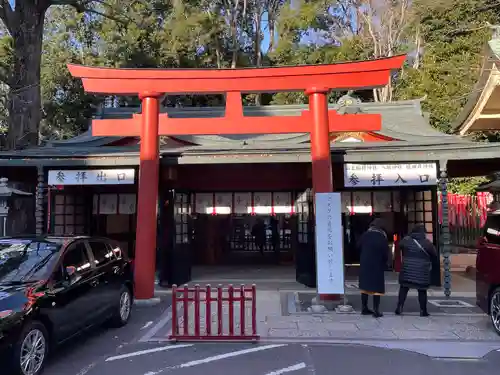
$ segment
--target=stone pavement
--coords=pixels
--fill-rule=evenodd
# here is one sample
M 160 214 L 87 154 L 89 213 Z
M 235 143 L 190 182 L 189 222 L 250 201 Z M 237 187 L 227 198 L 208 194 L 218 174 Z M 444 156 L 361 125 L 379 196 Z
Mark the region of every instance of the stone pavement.
M 424 318 L 415 313 L 409 313 L 402 316 L 396 316 L 393 312 L 384 311 L 385 316 L 379 319 L 368 316 L 361 316 L 359 312 L 349 313 L 338 313 L 329 311 L 321 314 L 285 314 L 291 306 L 283 306 L 284 302 L 291 303 L 271 292 L 265 291 L 257 294 L 258 312 L 258 332 L 262 339 L 306 338 L 337 339 L 351 339 L 430 340 L 442 339 L 447 340 L 476 340 L 485 341 L 496 340 L 500 345 L 500 337 L 493 331 L 488 316 L 481 313 L 450 314 L 444 313 L 437 313 L 430 317 Z
M 489 320 L 486 316 L 433 316 L 426 318 L 415 316 L 404 316 L 386 315 L 380 319 L 376 319 L 370 316 L 362 316 L 358 314 L 346 314 L 326 313 L 328 314 L 279 316 L 269 315 L 259 321 L 260 325 L 258 331 L 262 339 L 310 339 L 314 338 L 334 340 L 336 339 L 347 340 L 445 340 L 460 341 L 464 340 L 483 341 L 497 341 L 500 346 L 500 338 L 491 328 Z
M 405 316 L 394 316 L 394 311 L 398 289 L 397 275 L 389 273 L 386 278 L 386 294 L 383 298 L 381 308 L 385 316 L 380 319 L 359 315 L 359 291 L 356 279 L 346 280 L 346 294 L 348 301 L 357 311 L 345 314 L 328 311 L 318 314 L 307 310 L 307 302 L 315 296 L 314 291 L 303 287 L 296 288 L 293 279 L 269 279 L 257 278 L 253 280 L 257 285 L 257 330 L 262 340 L 269 340 L 334 342 L 340 340 L 352 342 L 356 340 L 380 340 L 410 343 L 412 340 L 450 342 L 460 343 L 467 342 L 472 345 L 476 342 L 500 346 L 500 337 L 494 332 L 488 317 L 475 306 L 475 282 L 466 276 L 464 272 L 454 272 L 452 277 L 453 287 L 451 299 L 445 300 L 442 288 L 434 288 L 428 291 L 431 317 L 423 318 L 418 315 L 419 309 L 415 291 L 410 291 L 405 308 Z M 212 333 L 217 333 L 218 327 L 216 303 L 211 303 L 210 326 Z M 240 332 L 241 326 L 240 304 L 236 303 L 233 310 L 234 332 Z M 167 323 L 150 340 L 165 340 L 171 332 L 171 324 Z M 251 306 L 247 304 L 244 312 L 245 332 L 251 333 Z M 229 332 L 229 310 L 226 302 L 223 307 L 223 335 Z M 194 332 L 194 306 L 191 302 L 189 306 L 189 319 L 186 325 L 189 332 Z M 205 307 L 200 304 L 201 319 L 199 323 L 201 332 L 205 332 L 207 324 Z M 226 286 L 231 282 L 237 285 L 241 282 L 249 285 L 252 281 L 232 278 L 220 282 Z M 196 281 L 202 285 L 208 282 L 217 285 L 216 281 L 208 279 Z M 184 327 L 183 316 L 179 315 L 179 323 L 182 334 Z M 440 307 L 440 301 L 444 301 Z
M 287 293 L 272 291 L 259 291 L 257 295 L 257 332 L 262 340 L 275 340 L 300 341 L 305 339 L 338 340 L 440 340 L 463 341 L 494 341 L 500 345 L 500 337 L 494 332 L 490 322 L 489 317 L 479 311 L 461 307 L 447 308 L 442 311 L 453 311 L 449 313 L 443 313 L 435 307 L 432 316 L 424 318 L 418 315 L 418 304 L 415 297 L 409 295 L 407 305 L 415 307 L 405 309 L 405 316 L 394 316 L 392 303 L 383 305 L 384 318 L 376 319 L 370 316 L 360 316 L 359 310 L 352 313 L 337 313 L 333 311 L 318 314 L 312 313 L 293 313 L 293 307 Z M 240 332 L 241 326 L 240 305 L 236 302 L 233 313 L 235 332 Z M 217 333 L 218 325 L 216 312 L 218 307 L 212 302 L 210 327 L 213 333 Z M 246 305 L 244 314 L 245 332 L 251 333 L 251 310 L 250 305 Z M 190 333 L 194 333 L 194 306 L 191 302 L 189 306 L 189 317 L 187 328 Z M 226 303 L 223 307 L 224 320 L 222 334 L 228 334 L 229 330 L 228 320 L 229 310 Z M 205 332 L 207 326 L 205 306 L 200 305 L 200 313 L 202 318 L 199 323 L 201 332 Z M 184 328 L 184 321 L 180 310 L 179 317 L 180 333 Z M 171 333 L 164 332 L 164 337 Z M 472 302 L 470 298 L 466 304 Z M 432 296 L 429 301 L 434 301 Z

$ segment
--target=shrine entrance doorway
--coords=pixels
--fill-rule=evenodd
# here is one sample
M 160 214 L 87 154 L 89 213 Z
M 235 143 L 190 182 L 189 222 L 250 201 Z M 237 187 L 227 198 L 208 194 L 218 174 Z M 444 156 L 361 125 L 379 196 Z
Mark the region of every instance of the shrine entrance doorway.
M 192 219 L 193 231 L 192 248 L 194 265 L 293 265 L 296 246 L 297 228 L 293 225 L 295 217 L 289 214 L 277 214 L 273 215 L 267 214 L 236 214 L 220 215 L 198 214 Z

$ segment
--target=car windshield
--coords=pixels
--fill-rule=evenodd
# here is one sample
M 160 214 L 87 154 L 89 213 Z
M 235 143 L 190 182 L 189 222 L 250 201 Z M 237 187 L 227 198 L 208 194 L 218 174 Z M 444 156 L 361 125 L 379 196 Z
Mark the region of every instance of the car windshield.
M 48 271 L 57 259 L 57 254 L 62 244 L 44 241 L 37 241 L 22 239 L 0 239 L 0 284 L 13 284 L 37 281 L 46 277 Z

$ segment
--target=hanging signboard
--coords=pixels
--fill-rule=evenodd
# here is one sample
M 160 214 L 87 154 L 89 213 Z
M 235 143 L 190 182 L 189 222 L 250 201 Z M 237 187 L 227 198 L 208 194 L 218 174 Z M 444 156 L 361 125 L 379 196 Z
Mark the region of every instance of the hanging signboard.
M 252 193 L 248 192 L 236 192 L 238 193 L 234 193 L 234 213 L 239 214 L 247 214 L 247 213 L 251 212 L 252 202 Z M 250 212 L 249 210 L 250 207 Z
M 341 216 L 342 210 L 341 197 L 341 193 L 315 193 L 316 227 L 316 256 L 317 278 L 317 288 L 319 294 L 344 294 L 344 271 L 343 248 L 343 234 Z
M 352 213 L 350 210 L 352 206 L 352 192 L 350 191 L 346 191 L 348 192 L 341 192 L 341 196 L 342 212 L 345 213 Z
M 49 170 L 48 175 L 48 185 L 117 185 L 134 184 L 135 176 L 135 169 L 88 169 L 86 170 Z
M 253 212 L 256 214 L 271 214 L 272 212 L 272 196 L 271 192 L 255 192 L 253 195 L 253 201 L 254 205 L 253 208 Z M 250 206 L 249 211 L 252 212 L 252 208 Z
M 435 163 L 393 164 L 349 164 L 344 164 L 344 187 L 379 187 L 402 186 L 425 186 L 437 184 L 437 167 Z
M 358 213 L 371 214 L 373 213 L 373 209 L 371 192 L 367 191 L 354 191 L 352 194 L 352 205 L 348 207 L 349 211 L 353 214 Z
M 119 214 L 123 214 L 127 215 L 136 213 L 136 200 L 137 202 L 136 194 L 120 194 L 118 199 L 119 201 L 118 206 L 118 210 Z
M 116 194 L 100 194 L 99 197 L 99 214 L 108 215 L 112 215 L 117 214 L 118 204 L 118 195 Z
M 276 192 L 274 193 L 273 194 L 273 209 L 274 213 L 278 214 L 279 213 L 284 213 L 288 214 L 292 213 L 292 193 L 288 192 Z
M 216 214 L 230 214 L 232 213 L 232 209 L 233 201 L 232 202 L 233 194 L 231 193 L 216 193 L 215 196 L 215 206 L 213 210 Z
M 263 215 L 282 214 L 290 214 L 294 212 L 294 208 L 292 202 L 292 192 L 233 192 L 217 192 L 215 193 L 196 193 L 192 195 L 194 197 L 192 202 L 197 213 L 204 214 L 249 214 Z
M 214 194 L 212 193 L 197 193 L 193 195 L 195 196 L 195 201 L 194 203 L 195 207 L 195 211 L 196 213 L 205 214 L 213 214 L 214 202 Z

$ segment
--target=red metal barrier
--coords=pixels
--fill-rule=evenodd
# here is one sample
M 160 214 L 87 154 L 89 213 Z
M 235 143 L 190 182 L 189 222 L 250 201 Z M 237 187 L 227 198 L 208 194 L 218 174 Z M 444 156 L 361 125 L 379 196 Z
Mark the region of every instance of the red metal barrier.
M 172 288 L 172 332 L 168 339 L 175 341 L 251 341 L 258 340 L 256 317 L 256 286 L 247 287 L 242 284 L 239 288 L 229 284 L 227 288 L 220 285 L 214 289 L 209 285 L 202 287 L 198 285 L 178 287 L 175 284 Z M 235 313 L 239 307 L 239 330 L 235 328 Z M 216 304 L 215 319 L 212 313 L 212 303 Z M 251 316 L 247 325 L 247 310 Z M 224 305 L 226 305 L 228 312 L 224 315 Z M 178 321 L 181 316 L 183 321 Z M 204 329 L 200 326 L 204 323 Z

